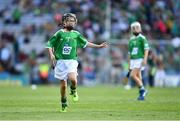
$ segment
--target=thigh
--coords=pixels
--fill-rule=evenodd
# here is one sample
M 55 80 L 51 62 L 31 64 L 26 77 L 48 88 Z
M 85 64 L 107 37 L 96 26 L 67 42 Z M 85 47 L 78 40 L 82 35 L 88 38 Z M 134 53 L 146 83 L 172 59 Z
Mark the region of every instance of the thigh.
M 70 73 L 76 73 L 77 75 L 77 71 L 78 63 L 76 60 L 70 60 L 65 63 L 66 64 L 67 72 Z
M 68 74 L 68 80 L 75 81 L 73 80 L 77 80 L 77 73 L 73 72 L 69 73 Z
M 65 80 L 60 80 L 61 87 L 62 86 L 67 86 L 67 81 Z
M 131 70 L 136 69 L 141 69 L 142 65 L 142 59 L 133 59 L 135 60 L 130 60 L 130 68 Z
M 55 74 L 54 75 L 56 76 L 54 77 L 60 80 L 66 80 L 67 78 L 67 69 L 63 61 L 59 60 L 58 62 L 57 60 L 57 63 L 55 67 L 55 71 L 54 69 Z
M 132 68 L 131 75 L 137 75 L 137 77 L 140 71 L 140 69 L 136 68 L 134 68 L 133 70 Z

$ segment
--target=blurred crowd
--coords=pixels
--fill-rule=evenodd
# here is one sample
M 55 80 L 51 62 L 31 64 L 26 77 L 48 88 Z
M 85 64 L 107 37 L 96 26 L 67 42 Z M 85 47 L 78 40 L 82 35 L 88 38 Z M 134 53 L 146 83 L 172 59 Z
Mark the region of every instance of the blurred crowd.
M 58 26 L 61 22 L 62 15 L 67 12 L 71 12 L 76 14 L 78 19 L 78 24 L 76 28 L 79 31 L 90 41 L 97 43 L 104 41 L 110 41 L 111 45 L 108 48 L 99 50 L 88 48 L 79 50 L 79 83 L 88 85 L 103 82 L 118 84 L 128 70 L 127 59 L 127 44 L 130 33 L 129 26 L 133 21 L 138 21 L 142 24 L 144 36 L 146 35 L 151 45 L 151 50 L 156 59 L 150 62 L 147 72 L 151 70 L 152 64 L 156 71 L 153 70 L 153 76 L 158 69 L 168 74 L 180 74 L 180 23 L 180 0 L 0 0 L 0 74 L 7 73 L 14 75 L 28 75 L 30 83 L 42 84 L 54 83 L 53 72 L 47 53 L 45 49 L 45 44 L 48 40 L 61 26 Z M 110 20 L 111 27 L 109 28 L 105 25 L 106 19 Z M 107 15 L 106 9 L 110 10 L 111 13 Z M 110 38 L 108 37 L 107 30 L 110 30 Z
M 126 33 L 128 32 L 129 28 L 129 24 L 137 20 L 142 23 L 144 33 L 151 39 L 170 39 L 173 37 L 180 36 L 180 25 L 178 24 L 180 21 L 180 13 L 179 15 L 180 7 L 180 1 L 178 0 L 113 0 L 112 3 L 112 37 L 115 38 L 123 38 Z

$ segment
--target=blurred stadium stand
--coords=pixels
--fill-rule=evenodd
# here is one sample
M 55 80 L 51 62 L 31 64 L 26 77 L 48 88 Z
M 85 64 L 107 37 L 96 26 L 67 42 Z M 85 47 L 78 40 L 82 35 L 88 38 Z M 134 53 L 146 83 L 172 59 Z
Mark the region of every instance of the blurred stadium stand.
M 0 36 L 1 34 L 0 43 L 0 82 L 10 80 L 21 80 L 24 85 L 31 83 L 32 84 L 40 84 L 57 83 L 58 81 L 53 78 L 53 71 L 50 66 L 51 64 L 48 58 L 47 53 L 44 47 L 50 36 L 60 28 L 58 25 L 60 22 L 62 15 L 66 12 L 71 12 L 76 14 L 78 19 L 78 24 L 76 29 L 85 35 L 88 40 L 97 43 L 104 41 L 110 42 L 110 47 L 106 49 L 100 49 L 102 50 L 87 48 L 84 50 L 79 50 L 79 60 L 80 64 L 79 69 L 79 84 L 92 85 L 99 83 L 110 83 L 114 84 L 121 83 L 122 79 L 127 72 L 127 44 L 130 33 L 129 28 L 130 23 L 134 21 L 141 21 L 143 29 L 143 34 L 146 35 L 151 45 L 152 56 L 150 56 L 147 70 L 144 73 L 144 79 L 149 86 L 180 86 L 180 5 L 180 0 L 0 0 Z M 155 82 L 151 81 L 154 77 Z

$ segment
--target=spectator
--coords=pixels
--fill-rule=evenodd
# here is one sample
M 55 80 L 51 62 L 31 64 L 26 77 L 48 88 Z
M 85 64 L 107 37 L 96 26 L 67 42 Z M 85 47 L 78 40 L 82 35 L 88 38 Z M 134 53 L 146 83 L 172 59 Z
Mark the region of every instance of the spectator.
M 153 85 L 160 87 L 166 86 L 165 85 L 166 73 L 165 73 L 163 61 L 161 60 L 163 60 L 162 56 L 160 56 L 157 61 L 157 70 L 155 76 L 155 80 L 154 78 L 155 82 L 154 81 L 155 84 Z
M 155 51 L 154 53 L 151 49 L 151 51 L 149 51 L 148 62 L 147 60 L 148 64 L 148 75 L 149 85 L 150 87 L 154 87 L 154 77 L 156 73 L 156 58 L 157 58 L 155 54 Z

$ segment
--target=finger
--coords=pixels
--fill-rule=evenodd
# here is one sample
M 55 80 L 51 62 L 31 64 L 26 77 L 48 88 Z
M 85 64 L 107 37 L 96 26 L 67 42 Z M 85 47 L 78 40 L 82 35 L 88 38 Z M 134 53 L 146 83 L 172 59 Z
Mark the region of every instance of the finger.
M 104 42 L 107 44 L 105 45 L 109 45 L 113 44 L 109 41 Z
M 106 45 L 107 43 L 108 42 L 103 42 L 102 45 Z
M 107 47 L 109 45 L 106 43 L 105 42 L 104 47 Z

